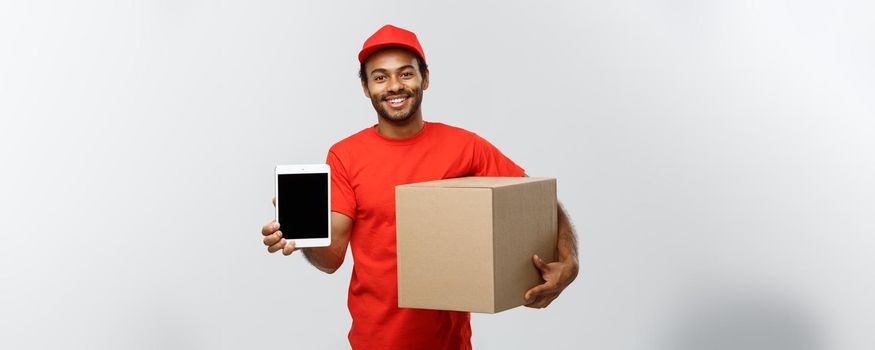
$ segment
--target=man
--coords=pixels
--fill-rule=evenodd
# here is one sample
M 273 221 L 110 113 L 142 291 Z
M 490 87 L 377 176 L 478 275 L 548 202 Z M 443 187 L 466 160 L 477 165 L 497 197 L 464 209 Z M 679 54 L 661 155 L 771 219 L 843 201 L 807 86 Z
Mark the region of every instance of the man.
M 462 312 L 398 308 L 396 256 L 394 185 L 465 176 L 525 176 L 524 171 L 487 141 L 468 131 L 439 123 L 423 121 L 420 105 L 429 83 L 429 74 L 423 51 L 414 33 L 387 24 L 367 39 L 359 55 L 361 84 L 365 95 L 369 98 L 378 115 L 378 123 L 333 145 L 326 159 L 332 170 L 332 244 L 328 247 L 301 249 L 308 260 L 323 272 L 334 273 L 343 262 L 348 244 L 352 249 L 354 262 L 348 297 L 348 305 L 353 321 L 348 340 L 354 349 L 471 349 L 470 313 Z M 529 307 L 545 308 L 576 278 L 578 270 L 576 238 L 568 218 L 561 206 L 558 210 L 558 249 L 560 261 L 548 263 L 533 255 L 533 263 L 541 272 L 545 283 L 532 288 L 524 294 Z M 282 250 L 285 256 L 297 250 L 293 242 L 284 241 L 278 224 L 274 220 L 263 227 L 264 242 L 270 253 Z

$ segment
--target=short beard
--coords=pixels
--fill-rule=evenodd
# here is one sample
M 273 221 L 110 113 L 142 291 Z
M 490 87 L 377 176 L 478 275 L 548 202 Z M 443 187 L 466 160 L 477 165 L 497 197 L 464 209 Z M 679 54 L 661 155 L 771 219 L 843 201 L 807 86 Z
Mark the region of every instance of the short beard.
M 383 105 L 382 106 L 383 97 L 371 97 L 372 104 L 380 117 L 391 122 L 405 122 L 418 112 L 422 101 L 423 94 L 421 89 L 417 88 L 418 89 L 403 91 L 416 98 L 408 113 L 392 115 L 389 110 L 385 109 Z

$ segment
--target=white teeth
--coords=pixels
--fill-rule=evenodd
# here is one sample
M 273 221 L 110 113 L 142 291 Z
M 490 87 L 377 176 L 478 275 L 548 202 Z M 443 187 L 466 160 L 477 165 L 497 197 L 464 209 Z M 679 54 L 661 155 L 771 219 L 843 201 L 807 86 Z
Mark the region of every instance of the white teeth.
M 404 98 L 396 98 L 394 99 L 390 99 L 389 102 L 394 103 L 400 103 L 406 99 Z

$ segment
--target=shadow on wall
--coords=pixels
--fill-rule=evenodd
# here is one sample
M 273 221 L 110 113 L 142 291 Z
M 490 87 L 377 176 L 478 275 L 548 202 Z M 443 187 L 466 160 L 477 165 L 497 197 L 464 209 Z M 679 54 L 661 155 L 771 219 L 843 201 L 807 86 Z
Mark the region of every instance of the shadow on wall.
M 680 318 L 669 330 L 667 341 L 661 348 L 667 350 L 765 350 L 824 350 L 822 333 L 808 313 L 802 308 L 782 299 L 759 297 L 744 297 L 724 295 L 720 298 L 710 298 L 708 302 L 696 303 L 681 311 Z

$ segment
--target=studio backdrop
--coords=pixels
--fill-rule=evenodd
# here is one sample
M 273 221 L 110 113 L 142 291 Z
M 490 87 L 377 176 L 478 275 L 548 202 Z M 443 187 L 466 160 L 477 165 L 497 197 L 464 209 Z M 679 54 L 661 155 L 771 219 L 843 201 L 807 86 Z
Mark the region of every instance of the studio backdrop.
M 6 1 L 0 10 L 0 349 L 343 349 L 351 321 L 345 302 L 353 259 L 331 276 L 318 271 L 300 256 L 268 255 L 259 228 L 273 218 L 274 165 L 323 162 L 331 144 L 378 121 L 359 84 L 357 53 L 366 37 L 387 22 L 416 32 L 429 58 L 431 81 L 422 105 L 425 120 L 460 126 L 485 137 L 533 176 L 557 177 L 559 200 L 566 206 L 580 238 L 580 277 L 547 309 L 518 308 L 495 315 L 472 315 L 473 343 L 476 349 L 863 349 L 875 344 L 871 327 L 875 306 L 875 181 L 875 52 L 872 2 L 860 1 L 628 1 L 341 2 L 245 1 Z

